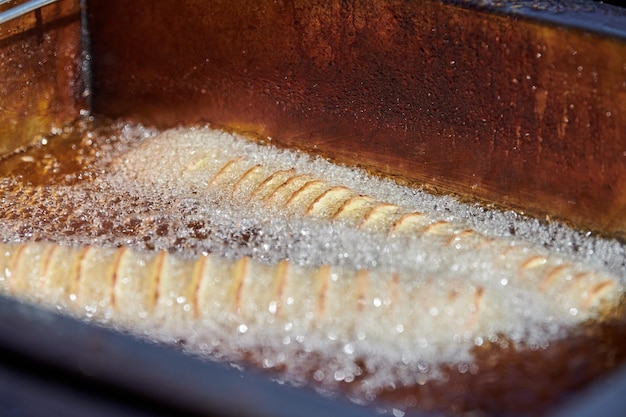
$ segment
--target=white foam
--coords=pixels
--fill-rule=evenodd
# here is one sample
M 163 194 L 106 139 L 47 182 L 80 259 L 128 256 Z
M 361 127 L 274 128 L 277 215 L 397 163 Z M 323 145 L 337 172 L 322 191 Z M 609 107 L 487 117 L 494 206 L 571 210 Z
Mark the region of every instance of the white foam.
M 503 263 L 493 259 L 497 254 L 492 251 L 461 251 L 449 250 L 426 239 L 410 236 L 396 239 L 388 238 L 386 234 L 360 230 L 349 224 L 306 217 L 294 217 L 279 210 L 270 210 L 254 201 L 233 200 L 228 194 L 206 185 L 217 169 L 236 156 L 246 159 L 250 165 L 260 164 L 270 172 L 292 169 L 329 182 L 346 186 L 359 193 L 401 206 L 408 211 L 423 211 L 433 218 L 464 223 L 488 236 L 496 236 L 504 241 L 503 245 L 527 245 L 536 254 L 565 262 L 583 262 L 581 268 L 622 274 L 624 267 L 623 247 L 615 242 L 598 239 L 585 239 L 578 233 L 560 225 L 545 225 L 509 212 L 488 211 L 475 205 L 462 204 L 448 197 L 437 197 L 384 180 L 371 177 L 361 170 L 344 168 L 297 152 L 261 146 L 227 133 L 202 128 L 193 130 L 174 130 L 165 132 L 127 153 L 108 181 L 115 186 L 143 197 L 168 199 L 193 205 L 199 216 L 210 221 L 223 243 L 203 241 L 204 249 L 233 258 L 246 255 L 270 263 L 288 259 L 303 266 L 336 265 L 352 268 L 376 268 L 424 277 L 431 275 L 439 277 L 441 285 L 447 285 L 445 276 L 452 276 L 485 288 L 495 300 L 502 300 L 503 305 L 493 307 L 498 314 L 487 333 L 459 335 L 455 343 L 441 344 L 435 335 L 425 334 L 421 345 L 411 346 L 413 354 L 402 367 L 394 366 L 391 357 L 402 358 L 402 353 L 367 354 L 368 367 L 378 370 L 367 382 L 377 388 L 392 379 L 414 379 L 418 364 L 470 360 L 469 351 L 480 341 L 504 336 L 514 342 L 541 345 L 564 334 L 565 329 L 587 317 L 578 316 L 575 307 L 568 307 L 566 298 L 555 301 L 555 293 L 542 294 L 520 283 L 517 278 L 519 263 Z M 317 351 L 323 348 L 325 357 L 336 357 L 345 369 L 355 369 L 351 359 L 354 349 L 361 352 L 370 341 L 362 345 L 355 340 L 346 353 L 345 340 L 333 349 L 310 333 L 298 349 Z M 233 348 L 258 346 L 261 337 L 265 346 L 274 345 L 264 336 L 251 331 L 238 338 Z M 181 179 L 188 170 L 202 163 L 204 157 L 217 168 L 203 170 L 203 175 Z M 241 230 L 253 230 L 254 237 L 244 244 L 229 245 Z M 284 361 L 268 355 L 267 362 L 290 362 L 293 356 L 287 355 Z M 278 343 L 277 350 L 284 357 L 285 345 Z M 320 371 L 327 377 L 335 373 Z M 283 339 L 277 336 L 275 344 Z
M 204 176 L 185 175 L 199 163 L 219 161 L 218 167 L 235 157 L 244 157 L 249 165 L 260 164 L 270 172 L 292 169 L 402 207 L 403 211 L 424 211 L 431 219 L 455 222 L 501 240 L 500 247 L 523 247 L 556 263 L 575 263 L 575 269 L 592 271 L 615 280 L 623 288 L 626 269 L 624 247 L 618 242 L 589 236 L 558 224 L 546 224 L 508 212 L 488 210 L 477 205 L 462 204 L 450 197 L 439 197 L 368 175 L 362 170 L 346 168 L 293 151 L 258 145 L 234 135 L 206 128 L 176 129 L 160 133 L 129 125 L 106 146 L 106 158 L 100 160 L 95 181 L 74 186 L 58 186 L 39 196 L 50 218 L 80 218 L 83 222 L 54 227 L 15 215 L 19 219 L 0 225 L 0 232 L 5 240 L 35 239 L 41 236 L 67 244 L 92 244 L 170 250 L 187 259 L 208 251 L 231 259 L 247 256 L 270 265 L 285 259 L 304 267 L 327 265 L 353 269 L 367 268 L 415 277 L 415 286 L 430 276 L 445 289 L 455 279 L 483 288 L 495 304 L 487 307 L 494 313 L 490 326 L 476 333 L 455 333 L 451 343 L 445 343 L 432 327 L 416 344 L 396 349 L 382 341 L 363 339 L 347 340 L 314 331 L 296 334 L 287 330 L 241 323 L 236 336 L 206 321 L 203 328 L 191 323 L 184 326 L 142 329 L 153 337 L 170 341 L 183 338 L 189 351 L 238 360 L 251 354 L 266 367 L 287 367 L 288 378 L 298 380 L 303 373 L 315 375 L 314 379 L 330 384 L 362 375 L 362 360 L 370 374 L 363 384 L 363 390 L 376 390 L 388 384 L 421 382 L 427 377 L 437 376 L 437 364 L 453 362 L 470 363 L 471 349 L 488 341 L 505 340 L 542 347 L 588 317 L 573 313 L 572 294 L 560 296 L 557 289 L 543 294 L 518 279 L 520 259 L 500 259 L 493 250 L 466 251 L 445 247 L 433 239 L 408 235 L 392 238 L 385 232 L 362 230 L 347 222 L 296 216 L 253 200 L 234 199 L 229 192 L 205 185 L 214 173 L 208 167 Z M 400 333 L 416 319 L 428 324 L 428 317 L 404 317 L 395 329 Z M 6 211 L 11 204 L 8 196 L 0 205 Z M 431 316 L 442 313 L 432 309 Z

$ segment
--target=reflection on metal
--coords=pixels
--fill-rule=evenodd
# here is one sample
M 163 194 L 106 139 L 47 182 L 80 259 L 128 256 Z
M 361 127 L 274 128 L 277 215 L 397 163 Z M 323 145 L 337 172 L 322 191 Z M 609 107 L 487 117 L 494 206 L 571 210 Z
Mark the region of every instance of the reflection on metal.
M 295 388 L 270 381 L 263 375 L 251 371 L 245 374 L 222 364 L 207 362 L 184 355 L 180 352 L 131 338 L 126 335 L 81 323 L 0 296 L 0 357 L 4 358 L 0 366 L 0 414 L 37 416 L 58 415 L 77 417 L 87 415 L 91 416 L 150 417 L 181 415 L 203 416 L 286 417 L 294 416 L 311 417 L 322 415 L 348 417 L 374 417 L 380 414 L 340 399 L 323 397 L 308 390 Z M 235 391 L 237 395 L 223 395 Z
M 32 0 L 12 8 L 0 13 L 0 24 L 7 22 L 23 15 L 33 11 L 50 4 L 55 2 L 58 0 Z M 11 0 L 0 0 L 0 5 L 8 2 Z

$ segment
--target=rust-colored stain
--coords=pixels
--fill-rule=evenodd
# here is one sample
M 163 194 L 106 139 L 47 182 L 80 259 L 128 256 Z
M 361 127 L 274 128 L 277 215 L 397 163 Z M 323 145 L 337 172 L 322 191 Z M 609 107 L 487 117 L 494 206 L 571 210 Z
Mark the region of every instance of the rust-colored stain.
M 528 214 L 561 218 L 583 228 L 624 236 L 626 229 L 626 174 L 626 43 L 622 40 L 433 1 L 414 2 L 394 1 L 265 2 L 229 1 L 160 1 L 157 8 L 152 1 L 90 1 L 92 43 L 94 55 L 95 111 L 108 116 L 130 118 L 162 127 L 202 122 L 272 138 L 273 143 L 319 153 L 343 163 L 354 164 L 419 185 L 522 210 Z
M 16 19 L 0 25 L 0 155 L 32 143 L 49 134 L 53 128 L 61 128 L 77 119 L 81 108 L 86 108 L 83 92 L 81 29 L 79 1 L 62 0 Z M 11 2 L 0 6 L 0 12 L 14 6 L 16 2 Z

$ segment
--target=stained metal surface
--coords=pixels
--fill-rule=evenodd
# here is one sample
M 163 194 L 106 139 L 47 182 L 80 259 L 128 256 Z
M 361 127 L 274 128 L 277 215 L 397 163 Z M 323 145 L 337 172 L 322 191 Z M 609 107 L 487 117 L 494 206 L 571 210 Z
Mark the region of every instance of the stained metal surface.
M 626 149 L 626 44 L 623 35 L 626 19 L 623 8 L 570 0 L 567 14 L 556 1 L 540 2 L 535 8 L 527 2 L 463 2 L 378 2 L 374 1 L 257 3 L 241 1 L 189 2 L 183 7 L 176 1 L 161 1 L 157 9 L 148 1 L 88 1 L 89 5 L 94 57 L 94 111 L 108 116 L 129 118 L 161 127 L 202 122 L 256 135 L 281 145 L 300 148 L 348 164 L 356 164 L 412 184 L 518 209 L 534 215 L 560 218 L 576 226 L 618 235 L 626 233 L 626 181 L 623 168 Z
M 78 0 L 62 0 L 35 10 L 0 25 L 0 155 L 36 141 L 49 134 L 53 130 L 62 128 L 80 117 L 80 109 L 86 109 L 84 93 L 80 6 Z M 15 1 L 0 5 L 0 12 L 15 8 Z M 29 1 L 18 7 L 35 4 Z

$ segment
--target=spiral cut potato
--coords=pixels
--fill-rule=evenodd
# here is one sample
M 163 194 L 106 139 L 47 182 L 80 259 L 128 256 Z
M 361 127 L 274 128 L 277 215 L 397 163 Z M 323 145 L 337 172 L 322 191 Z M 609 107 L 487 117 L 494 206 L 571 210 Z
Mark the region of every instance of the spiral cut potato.
M 193 260 L 179 258 L 165 252 L 139 252 L 126 248 L 68 247 L 47 243 L 26 243 L 0 245 L 0 288 L 3 293 L 58 309 L 73 315 L 112 323 L 137 332 L 163 332 L 170 337 L 186 337 L 185 332 L 201 333 L 210 339 L 220 335 L 232 338 L 249 333 L 256 339 L 244 342 L 255 348 L 285 344 L 285 337 L 300 341 L 304 351 L 328 350 L 328 344 L 343 346 L 351 355 L 383 357 L 392 363 L 410 365 L 424 359 L 429 348 L 446 361 L 459 360 L 458 352 L 445 353 L 449 346 L 480 340 L 505 331 L 516 314 L 496 286 L 478 286 L 459 277 L 449 276 L 445 271 L 439 276 L 411 276 L 374 270 L 352 270 L 335 267 L 303 268 L 286 261 L 273 265 L 262 264 L 245 257 L 233 261 L 208 254 Z M 613 300 L 618 296 L 618 285 L 607 277 L 589 273 L 575 275 L 570 282 L 555 284 L 555 272 L 537 285 L 552 287 L 547 291 L 536 291 L 535 296 L 542 297 L 546 312 L 557 322 L 585 319 L 594 314 L 602 303 Z
M 364 270 L 353 271 L 325 266 L 315 269 L 300 268 L 287 261 L 274 265 L 266 265 L 247 258 L 232 260 L 206 254 L 195 260 L 185 260 L 164 252 L 140 252 L 125 248 L 114 249 L 93 247 L 74 248 L 44 243 L 29 243 L 18 245 L 1 245 L 0 280 L 2 291 L 22 298 L 57 307 L 76 315 L 88 315 L 133 325 L 147 318 L 172 321 L 207 320 L 226 326 L 248 326 L 292 323 L 300 327 L 293 332 L 304 332 L 313 327 L 341 334 L 365 333 L 380 341 L 392 336 L 414 340 L 431 326 L 427 321 L 415 320 L 415 325 L 399 330 L 404 318 L 428 315 L 429 309 L 439 309 L 447 319 L 435 325 L 442 331 L 474 330 L 483 326 L 484 316 L 490 314 L 484 305 L 494 305 L 483 289 L 457 282 L 446 288 L 426 282 L 408 282 L 399 275 Z
M 234 139 L 225 135 L 216 140 L 201 137 L 183 138 L 175 136 L 177 131 L 169 131 L 149 140 L 131 151 L 114 165 L 114 171 L 122 171 L 125 177 L 145 188 L 162 188 L 166 186 L 195 193 L 218 193 L 235 201 L 262 204 L 267 211 L 278 211 L 295 216 L 310 216 L 323 219 L 341 221 L 362 229 L 396 235 L 422 235 L 426 237 L 437 237 L 443 245 L 459 245 L 463 243 L 470 249 L 490 244 L 492 240 L 460 225 L 439 220 L 427 213 L 411 212 L 397 205 L 381 201 L 325 179 L 316 178 L 313 174 L 291 167 L 286 167 L 273 161 L 255 162 L 254 145 L 233 150 L 233 143 L 223 143 Z

